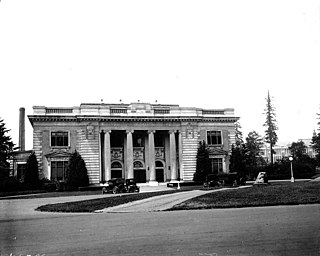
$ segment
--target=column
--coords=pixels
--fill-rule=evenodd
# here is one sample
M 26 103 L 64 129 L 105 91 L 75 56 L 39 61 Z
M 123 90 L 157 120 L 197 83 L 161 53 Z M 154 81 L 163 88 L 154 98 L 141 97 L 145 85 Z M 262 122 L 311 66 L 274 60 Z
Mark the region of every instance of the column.
M 178 174 L 180 182 L 182 179 L 183 181 L 183 157 L 182 142 L 182 133 L 181 131 L 177 131 L 179 132 L 179 176 Z
M 149 184 L 152 185 L 158 185 L 158 183 L 156 180 L 155 160 L 155 150 L 154 139 L 154 135 L 155 131 L 148 131 L 149 152 L 149 163 L 150 179 Z
M 108 131 L 105 131 L 105 135 L 104 140 L 105 144 L 104 155 L 105 162 L 104 160 L 105 168 L 104 166 L 105 171 L 105 175 L 106 181 L 110 180 L 111 178 L 111 152 L 110 139 L 110 135 L 111 131 L 110 130 L 106 130 Z
M 126 130 L 127 136 L 127 160 L 126 158 L 127 167 L 128 179 L 134 178 L 133 161 L 133 142 L 132 135 L 133 131 L 132 130 L 128 130 L 127 132 Z
M 105 152 L 105 135 L 104 131 L 102 131 L 99 133 L 100 141 L 99 149 L 100 153 L 100 183 L 105 183 Z
M 175 131 L 171 131 L 169 132 L 170 136 L 170 163 L 171 177 L 171 181 L 175 181 L 177 180 L 177 176 L 176 159 L 176 146 L 175 135 Z

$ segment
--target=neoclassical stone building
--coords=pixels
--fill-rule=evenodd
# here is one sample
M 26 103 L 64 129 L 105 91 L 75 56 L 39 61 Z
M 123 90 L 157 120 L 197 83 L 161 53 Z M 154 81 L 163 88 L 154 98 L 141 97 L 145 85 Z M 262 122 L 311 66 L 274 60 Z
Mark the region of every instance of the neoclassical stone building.
M 82 104 L 78 107 L 64 108 L 60 107 L 56 108 L 41 106 L 33 107 L 33 115 L 28 116 L 33 128 L 33 149 L 38 159 L 41 176 L 54 180 L 64 180 L 70 154 L 77 150 L 85 160 L 91 184 L 103 184 L 109 179 L 118 177 L 127 178 L 134 178 L 141 183 L 157 184 L 161 182 L 176 181 L 191 181 L 196 170 L 196 158 L 199 141 L 206 141 L 210 148 L 210 153 L 212 172 L 228 172 L 230 151 L 235 139 L 235 131 L 234 124 L 238 119 L 234 114 L 234 109 L 202 109 L 191 107 L 179 107 L 179 105 L 169 105 L 142 103 L 138 102 L 129 104 Z

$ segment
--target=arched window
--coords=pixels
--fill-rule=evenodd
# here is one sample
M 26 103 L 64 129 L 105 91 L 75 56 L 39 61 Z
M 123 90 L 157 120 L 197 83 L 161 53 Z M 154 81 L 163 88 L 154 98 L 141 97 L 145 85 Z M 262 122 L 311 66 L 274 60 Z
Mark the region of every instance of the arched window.
M 140 169 L 144 167 L 142 162 L 140 161 L 135 161 L 133 164 L 134 168 L 136 169 Z

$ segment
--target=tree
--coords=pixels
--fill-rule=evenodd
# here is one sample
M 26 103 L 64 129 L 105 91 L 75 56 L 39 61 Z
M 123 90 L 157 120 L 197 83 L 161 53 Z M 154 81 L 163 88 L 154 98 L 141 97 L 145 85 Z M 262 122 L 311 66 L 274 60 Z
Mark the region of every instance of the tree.
M 67 171 L 66 184 L 69 190 L 73 190 L 78 188 L 80 187 L 84 187 L 89 185 L 89 180 L 87 172 L 87 169 L 84 161 L 80 154 L 76 151 L 71 155 L 71 156 L 69 160 Z
M 199 181 L 203 182 L 205 179 L 208 173 L 210 173 L 210 164 L 209 153 L 209 149 L 205 141 L 204 141 L 201 142 L 200 140 L 199 145 L 197 152 L 196 167 L 196 171 L 194 175 L 194 181 Z
M 291 147 L 290 145 L 289 149 L 293 157 L 300 161 L 304 159 L 307 155 L 306 151 L 307 147 L 303 141 L 300 141 L 296 142 L 292 142 Z
M 268 95 L 266 99 L 267 102 L 266 107 L 264 114 L 266 115 L 266 121 L 264 124 L 264 125 L 267 129 L 265 132 L 265 141 L 267 144 L 268 142 L 270 146 L 271 158 L 271 165 L 273 165 L 273 156 L 274 152 L 273 147 L 276 143 L 278 139 L 276 131 L 278 130 L 278 128 L 276 124 L 277 123 L 276 119 L 275 108 L 272 103 L 271 100 L 270 95 L 268 90 Z
M 245 143 L 244 145 L 241 129 L 242 128 L 238 120 L 235 124 L 235 141 L 236 143 L 232 145 L 229 168 L 230 172 L 237 172 L 243 176 L 247 175 L 246 160 L 246 153 L 247 151 Z
M 262 157 L 261 156 L 261 149 L 263 146 L 263 140 L 259 134 L 255 131 L 253 131 L 249 133 L 246 139 L 246 145 L 247 153 L 246 151 L 247 157 L 247 164 L 251 166 L 255 166 L 260 165 L 263 161 Z
M 14 144 L 11 140 L 11 137 L 6 135 L 6 133 L 11 131 L 5 128 L 5 124 L 3 119 L 0 119 L 0 177 L 1 181 L 4 177 L 8 177 L 9 175 L 9 167 L 10 165 L 8 161 L 9 157 L 9 155 L 13 150 Z
M 232 146 L 230 158 L 230 162 L 229 166 L 230 172 L 237 172 L 242 176 L 243 176 L 247 175 L 246 160 L 246 151 L 247 153 L 246 147 L 244 143 L 241 144 L 237 145 L 235 145 L 233 144 Z
M 317 165 L 320 165 L 320 133 L 318 133 L 318 134 L 314 131 L 312 139 L 312 146 L 315 150 L 317 154 L 316 153 L 316 157 Z M 320 121 L 318 124 L 320 125 Z
M 239 121 L 238 120 L 235 124 L 235 137 L 236 145 L 241 145 L 243 142 L 243 137 L 242 133 L 240 129 L 242 128 Z
M 24 184 L 25 184 L 27 188 L 34 189 L 38 188 L 40 180 L 39 182 L 38 162 L 35 153 L 33 152 L 29 157 L 27 161 L 25 173 L 24 178 Z

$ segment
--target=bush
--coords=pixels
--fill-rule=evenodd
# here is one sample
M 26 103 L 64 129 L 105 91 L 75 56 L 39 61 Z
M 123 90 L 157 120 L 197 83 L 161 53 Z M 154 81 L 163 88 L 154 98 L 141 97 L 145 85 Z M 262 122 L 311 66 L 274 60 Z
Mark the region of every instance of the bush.
M 69 161 L 67 172 L 67 176 L 66 183 L 67 190 L 74 190 L 79 188 L 80 187 L 84 187 L 89 185 L 89 179 L 87 173 L 87 169 L 84 161 L 80 154 L 76 151 L 75 151 L 70 158 Z
M 4 192 L 8 192 L 17 191 L 21 189 L 22 187 L 20 182 L 14 177 L 6 177 L 0 184 L 0 191 Z
M 44 178 L 40 181 L 41 187 L 42 189 L 48 191 L 48 192 L 52 192 L 57 190 L 57 186 L 55 182 L 50 180 L 46 178 Z
M 35 153 L 32 153 L 29 157 L 27 161 L 25 174 L 24 177 L 24 183 L 27 189 L 36 189 L 40 187 L 40 183 L 38 171 L 38 162 L 36 158 Z

